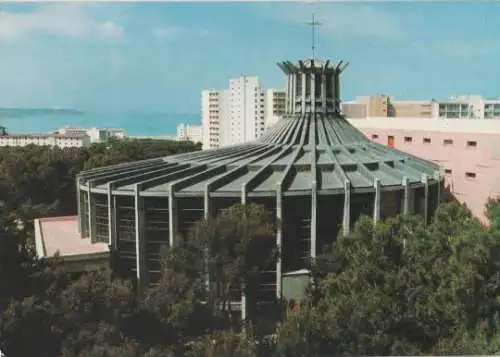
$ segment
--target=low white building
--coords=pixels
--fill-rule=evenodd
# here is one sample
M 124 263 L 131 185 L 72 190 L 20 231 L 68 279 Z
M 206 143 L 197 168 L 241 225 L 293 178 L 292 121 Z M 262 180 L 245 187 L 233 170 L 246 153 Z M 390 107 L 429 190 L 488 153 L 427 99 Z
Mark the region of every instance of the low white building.
M 47 146 L 64 148 L 77 147 L 85 147 L 90 145 L 90 137 L 85 134 L 62 134 L 40 133 L 32 133 L 28 134 L 9 134 L 0 136 L 0 147 L 8 147 L 33 145 L 42 146 Z
M 99 143 L 104 142 L 111 138 L 122 139 L 126 137 L 126 130 L 119 128 L 98 128 L 94 127 L 90 128 L 85 128 L 65 126 L 61 128 L 57 129 L 56 133 L 61 134 L 73 134 L 88 135 L 91 143 Z

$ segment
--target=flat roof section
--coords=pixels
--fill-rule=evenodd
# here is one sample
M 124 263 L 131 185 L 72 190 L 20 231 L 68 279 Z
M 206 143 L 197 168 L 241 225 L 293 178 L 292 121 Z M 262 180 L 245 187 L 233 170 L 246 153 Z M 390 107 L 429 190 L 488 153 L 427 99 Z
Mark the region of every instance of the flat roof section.
M 414 117 L 410 118 L 404 117 L 369 117 L 365 118 L 347 118 L 348 122 L 360 130 L 369 128 L 378 129 L 405 130 L 411 130 L 433 132 L 464 133 L 491 134 L 500 134 L 500 120 L 496 119 L 466 119 L 430 118 L 420 118 Z
M 35 237 L 37 254 L 39 258 L 49 258 L 54 256 L 58 251 L 61 257 L 75 257 L 103 253 L 107 253 L 109 250 L 107 243 L 91 243 L 90 238 L 82 238 L 78 232 L 78 220 L 77 216 L 64 216 L 62 217 L 51 217 L 35 219 Z

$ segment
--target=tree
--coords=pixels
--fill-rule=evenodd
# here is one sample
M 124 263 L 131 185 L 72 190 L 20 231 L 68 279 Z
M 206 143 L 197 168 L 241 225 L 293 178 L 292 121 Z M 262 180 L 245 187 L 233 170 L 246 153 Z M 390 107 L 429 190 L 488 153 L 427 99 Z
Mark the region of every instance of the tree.
M 497 198 L 489 198 L 486 204 L 485 209 L 485 215 L 488 219 L 491 227 L 494 230 L 500 231 L 500 198 L 496 197 Z
M 259 272 L 273 259 L 275 251 L 275 224 L 270 214 L 263 205 L 254 204 L 244 205 L 236 204 L 227 209 L 223 209 L 215 218 L 209 218 L 201 222 L 194 228 L 187 241 L 189 245 L 194 246 L 196 251 L 203 251 L 206 261 L 204 265 L 208 269 L 206 277 L 209 283 L 209 299 L 213 313 L 220 311 L 228 320 L 232 320 L 231 301 L 241 296 L 235 296 L 235 292 L 241 294 L 242 291 L 251 298 L 256 289 L 251 282 L 258 281 Z
M 209 334 L 198 340 L 192 342 L 186 349 L 183 355 L 186 357 L 241 357 L 251 357 L 266 356 L 261 352 L 260 343 L 251 333 L 236 333 L 233 331 L 219 331 L 212 334 Z
M 285 317 L 285 321 L 278 328 L 274 347 L 276 352 L 277 357 L 291 357 L 314 356 L 320 352 L 320 338 L 317 338 L 322 335 L 321 328 L 321 318 L 319 315 L 319 310 L 313 307 L 309 301 L 305 301 L 300 304 L 298 309 L 289 309 Z
M 0 282 L 0 311 L 3 310 L 10 299 L 23 297 L 29 284 L 29 277 L 33 270 L 33 257 L 28 247 L 25 234 L 20 231 L 14 215 L 6 213 L 5 206 L 0 204 Z
M 43 356 L 55 356 L 59 354 L 59 348 L 62 337 L 61 332 L 58 328 L 58 315 L 57 310 L 53 304 L 48 301 L 34 297 L 29 297 L 22 300 L 12 300 L 6 309 L 1 312 L 0 317 L 0 335 L 2 344 L 1 349 L 6 355 L 11 357 L 32 356 L 36 354 Z
M 141 318 L 140 325 L 144 326 L 147 336 L 142 336 L 141 340 L 148 341 L 148 346 L 160 343 L 164 346 L 172 346 L 184 343 L 205 333 L 212 321 L 206 304 L 202 304 L 206 297 L 203 261 L 203 250 L 196 249 L 196 245 L 189 245 L 181 241 L 174 247 L 162 250 L 162 270 L 160 282 L 148 290 L 141 303 Z
M 498 331 L 497 326 L 500 267 L 499 238 L 489 232 L 464 206 L 454 203 L 441 205 L 430 227 L 425 227 L 419 218 L 399 216 L 374 225 L 370 217 L 362 217 L 348 236 L 340 236 L 326 255 L 318 257 L 314 272 L 317 287 L 310 297 L 313 305 L 303 313 L 286 320 L 281 330 L 292 336 L 284 343 L 286 335 L 278 336 L 278 351 L 283 345 L 291 350 L 294 345 L 299 349 L 318 345 L 323 353 L 377 354 L 381 355 L 431 353 L 439 344 L 449 346 L 468 336 L 473 336 L 476 342 L 481 335 L 488 341 L 495 341 Z M 305 336 L 311 336 L 305 346 L 302 342 Z M 294 324 L 300 326 L 299 331 L 293 331 Z M 476 329 L 480 324 L 483 331 L 478 334 Z
M 125 336 L 129 333 L 131 324 L 135 319 L 137 311 L 137 304 L 136 295 L 131 282 L 121 280 L 113 277 L 109 270 L 88 273 L 69 285 L 61 294 L 57 302 L 61 317 L 61 328 L 65 333 L 66 337 L 62 344 L 65 351 L 71 350 L 77 353 L 110 338 L 117 345 L 126 342 Z M 102 332 L 106 336 L 99 336 Z
M 370 217 L 362 217 L 356 225 L 352 233 L 347 236 L 341 236 L 334 244 L 328 256 L 321 258 L 331 263 L 323 265 L 330 267 L 329 272 L 323 272 L 325 278 L 320 281 L 318 288 L 321 297 L 316 308 L 321 319 L 318 331 L 321 331 L 318 343 L 329 353 L 375 354 L 386 355 L 395 353 L 410 354 L 418 349 L 415 345 L 417 340 L 425 344 L 426 330 L 410 317 L 414 313 L 408 303 L 412 295 L 419 292 L 412 289 L 415 284 L 409 284 L 410 267 L 405 265 L 405 247 L 414 241 L 424 239 L 425 232 L 423 224 L 415 218 L 398 217 L 375 225 Z M 420 300 L 420 304 L 427 303 Z

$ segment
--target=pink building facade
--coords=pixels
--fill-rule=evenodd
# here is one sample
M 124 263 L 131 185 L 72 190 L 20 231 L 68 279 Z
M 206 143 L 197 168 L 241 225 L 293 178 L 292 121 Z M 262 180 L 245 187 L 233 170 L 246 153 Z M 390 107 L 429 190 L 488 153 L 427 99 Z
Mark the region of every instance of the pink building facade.
M 496 197 L 500 195 L 500 120 L 484 119 L 453 119 L 431 118 L 364 118 L 366 119 L 348 119 L 369 138 L 375 142 L 386 145 L 419 157 L 438 163 L 441 167 L 442 173 L 445 177 L 445 184 L 459 201 L 466 204 L 477 217 L 485 221 L 484 210 L 486 201 L 490 197 Z

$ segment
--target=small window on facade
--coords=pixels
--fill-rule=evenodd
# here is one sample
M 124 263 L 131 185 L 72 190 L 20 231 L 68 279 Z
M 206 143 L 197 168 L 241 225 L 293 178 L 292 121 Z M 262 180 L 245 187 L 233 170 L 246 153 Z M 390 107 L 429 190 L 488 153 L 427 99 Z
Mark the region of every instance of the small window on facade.
M 408 143 L 412 142 L 412 137 L 406 136 L 404 137 L 404 141 Z
M 444 145 L 451 145 L 453 144 L 453 140 L 451 139 L 445 139 L 443 142 Z
M 472 179 L 476 178 L 476 173 L 472 172 L 466 172 L 465 175 L 467 179 Z
M 452 174 L 452 170 L 450 169 L 446 169 L 444 170 L 445 174 Z
M 475 147 L 477 146 L 477 142 L 475 141 L 467 141 L 467 147 Z
M 431 139 L 429 138 L 423 138 L 423 143 L 427 144 L 431 143 Z
M 371 138 L 372 136 L 372 139 L 378 139 L 379 136 L 376 134 L 372 134 Z

